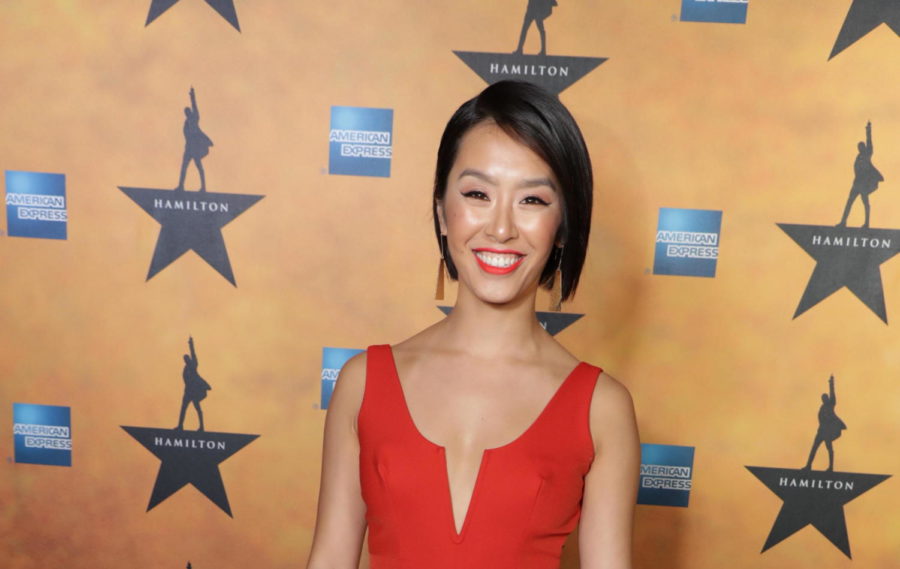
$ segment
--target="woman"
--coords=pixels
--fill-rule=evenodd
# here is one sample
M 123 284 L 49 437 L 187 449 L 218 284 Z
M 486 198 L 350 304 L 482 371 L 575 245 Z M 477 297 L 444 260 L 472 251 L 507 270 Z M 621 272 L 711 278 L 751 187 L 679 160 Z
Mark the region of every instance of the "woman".
M 578 361 L 544 331 L 534 316 L 537 289 L 561 281 L 562 299 L 573 295 L 581 270 L 589 233 L 592 177 L 589 157 L 576 123 L 557 99 L 532 84 L 501 81 L 461 106 L 447 124 L 438 153 L 433 201 L 437 240 L 451 277 L 459 280 L 456 306 L 447 318 L 394 347 L 376 346 L 346 363 L 338 379 L 326 420 L 323 467 L 316 531 L 308 569 L 356 569 L 364 533 L 368 526 L 371 569 L 558 569 L 562 544 L 580 519 L 579 546 L 581 568 L 630 569 L 631 529 L 639 466 L 639 448 L 631 399 L 626 389 L 599 369 Z

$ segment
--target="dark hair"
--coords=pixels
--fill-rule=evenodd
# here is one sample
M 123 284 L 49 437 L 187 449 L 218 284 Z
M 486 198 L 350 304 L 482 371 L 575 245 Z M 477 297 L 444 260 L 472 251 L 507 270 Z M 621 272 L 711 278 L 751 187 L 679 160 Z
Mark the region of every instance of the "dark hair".
M 449 174 L 455 162 L 461 139 L 473 127 L 485 121 L 492 121 L 507 134 L 533 151 L 551 168 L 558 183 L 563 205 L 562 220 L 557 239 L 563 243 L 562 248 L 554 248 L 541 274 L 540 283 L 548 289 L 552 287 L 556 268 L 560 267 L 562 276 L 561 296 L 564 301 L 573 295 L 579 280 L 586 254 L 591 220 L 593 178 L 590 158 L 582 135 L 574 119 L 558 98 L 532 83 L 517 81 L 501 81 L 486 88 L 478 95 L 458 108 L 447 124 L 441 139 L 437 157 L 433 197 L 433 212 L 436 235 L 450 278 L 457 279 L 457 271 L 446 245 L 446 238 L 441 235 L 437 206 L 445 196 Z

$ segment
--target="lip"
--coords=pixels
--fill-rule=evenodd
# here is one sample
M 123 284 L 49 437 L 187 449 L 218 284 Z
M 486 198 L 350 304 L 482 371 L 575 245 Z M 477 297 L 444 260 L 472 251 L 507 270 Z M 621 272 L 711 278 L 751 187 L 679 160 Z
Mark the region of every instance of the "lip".
M 507 267 L 496 267 L 488 264 L 481 260 L 477 255 L 473 255 L 482 270 L 488 273 L 498 275 L 503 275 L 508 274 L 517 269 L 519 265 L 523 262 L 525 255 L 518 251 L 514 250 L 487 248 L 475 248 L 472 253 L 482 252 L 500 254 L 512 254 L 520 256 L 517 260 Z
M 474 248 L 473 251 L 476 252 L 484 252 L 500 254 L 513 254 L 521 256 L 524 256 L 524 253 L 516 250 L 506 249 L 499 249 L 483 247 L 478 248 Z

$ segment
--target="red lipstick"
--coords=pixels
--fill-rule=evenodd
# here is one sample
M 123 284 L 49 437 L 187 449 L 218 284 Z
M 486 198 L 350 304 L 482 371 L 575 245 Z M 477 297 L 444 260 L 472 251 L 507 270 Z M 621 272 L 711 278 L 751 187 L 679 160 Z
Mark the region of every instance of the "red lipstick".
M 521 264 L 525 257 L 522 253 L 514 250 L 503 250 L 488 248 L 479 248 L 472 251 L 476 253 L 475 257 L 481 269 L 488 273 L 498 275 L 503 275 L 511 273 Z M 507 267 L 498 267 L 487 264 L 476 254 L 480 252 L 498 254 L 510 254 L 519 256 L 518 259 Z

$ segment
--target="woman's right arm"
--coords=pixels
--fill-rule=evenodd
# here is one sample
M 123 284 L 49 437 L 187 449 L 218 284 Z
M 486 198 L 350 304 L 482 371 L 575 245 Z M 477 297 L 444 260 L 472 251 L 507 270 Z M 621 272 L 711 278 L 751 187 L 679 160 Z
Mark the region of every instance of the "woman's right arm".
M 315 531 L 307 569 L 358 569 L 361 549 L 366 526 L 365 517 L 366 507 L 361 494 L 359 471 L 359 442 L 357 432 L 357 417 L 362 401 L 365 385 L 366 353 L 351 358 L 345 365 L 339 375 L 330 401 L 325 423 L 322 471 Z

